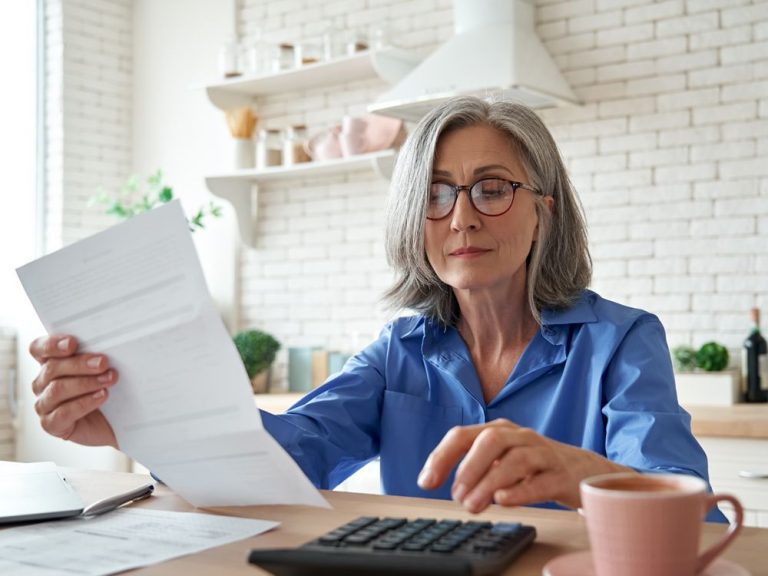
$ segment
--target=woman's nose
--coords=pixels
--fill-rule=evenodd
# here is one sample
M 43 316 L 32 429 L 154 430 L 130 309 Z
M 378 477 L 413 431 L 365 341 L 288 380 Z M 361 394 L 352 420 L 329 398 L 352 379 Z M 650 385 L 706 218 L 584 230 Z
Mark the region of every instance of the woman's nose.
M 469 192 L 463 189 L 458 195 L 451 217 L 451 227 L 455 230 L 460 231 L 468 229 L 475 229 L 479 227 L 481 222 L 478 213 L 470 201 Z

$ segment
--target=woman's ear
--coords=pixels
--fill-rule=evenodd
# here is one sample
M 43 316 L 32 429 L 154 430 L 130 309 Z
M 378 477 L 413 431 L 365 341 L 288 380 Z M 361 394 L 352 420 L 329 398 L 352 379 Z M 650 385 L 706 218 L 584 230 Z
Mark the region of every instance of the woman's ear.
M 554 204 L 555 204 L 553 196 L 549 195 L 544 196 L 540 199 L 541 203 L 544 207 L 542 210 L 542 213 L 545 209 L 549 214 L 551 216 L 554 210 Z M 533 242 L 535 242 L 538 237 L 539 226 L 538 209 L 537 211 L 537 222 L 533 232 Z
M 547 195 L 542 197 L 542 201 L 546 206 L 551 214 L 553 213 L 555 205 L 554 197 L 550 195 Z

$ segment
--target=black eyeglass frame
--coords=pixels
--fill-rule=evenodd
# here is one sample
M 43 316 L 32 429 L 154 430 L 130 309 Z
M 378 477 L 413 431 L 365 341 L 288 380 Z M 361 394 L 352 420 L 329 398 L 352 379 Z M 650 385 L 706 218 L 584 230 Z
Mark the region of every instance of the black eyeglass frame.
M 453 202 L 450 209 L 444 216 L 436 217 L 425 216 L 428 220 L 437 221 L 445 219 L 453 213 L 460 191 L 466 191 L 470 203 L 474 210 L 485 216 L 492 217 L 500 216 L 507 213 L 512 207 L 516 193 L 519 188 L 527 190 L 539 195 L 544 195 L 541 191 L 529 185 L 523 183 L 502 178 L 483 178 L 470 185 L 454 185 L 443 182 L 438 182 L 430 184 L 430 189 L 433 184 L 437 184 L 451 188 L 454 194 Z M 483 181 L 495 180 L 505 182 L 512 186 L 512 199 L 507 207 L 504 211 L 497 214 L 488 214 L 479 209 L 474 202 L 471 190 Z

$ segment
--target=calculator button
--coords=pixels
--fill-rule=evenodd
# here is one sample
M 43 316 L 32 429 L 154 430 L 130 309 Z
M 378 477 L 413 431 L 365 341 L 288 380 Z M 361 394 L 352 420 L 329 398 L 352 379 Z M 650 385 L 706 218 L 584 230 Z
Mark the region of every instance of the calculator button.
M 491 529 L 491 533 L 498 534 L 513 534 L 522 528 L 522 523 L 496 523 Z

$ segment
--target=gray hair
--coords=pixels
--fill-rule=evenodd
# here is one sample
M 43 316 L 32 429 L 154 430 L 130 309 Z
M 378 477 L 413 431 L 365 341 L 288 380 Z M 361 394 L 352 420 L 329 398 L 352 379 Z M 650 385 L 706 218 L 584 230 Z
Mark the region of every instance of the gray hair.
M 554 140 L 541 119 L 530 109 L 520 104 L 505 102 L 489 102 L 473 97 L 462 97 L 450 100 L 439 106 L 422 118 L 401 148 L 391 183 L 387 215 L 385 247 L 388 261 L 395 273 L 395 282 L 384 295 L 384 300 L 393 310 L 409 309 L 436 320 L 445 326 L 455 324 L 460 314 L 452 288 L 439 279 L 427 260 L 424 239 L 427 203 L 436 145 L 440 137 L 448 131 L 479 124 L 489 125 L 508 135 L 534 187 L 544 195 L 554 197 L 554 206 L 550 212 L 539 195 L 535 196 L 537 214 L 539 219 L 538 234 L 527 261 L 527 291 L 528 303 L 534 318 L 539 322 L 542 308 L 567 308 L 590 282 L 592 269 L 583 211 Z

